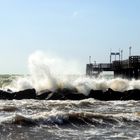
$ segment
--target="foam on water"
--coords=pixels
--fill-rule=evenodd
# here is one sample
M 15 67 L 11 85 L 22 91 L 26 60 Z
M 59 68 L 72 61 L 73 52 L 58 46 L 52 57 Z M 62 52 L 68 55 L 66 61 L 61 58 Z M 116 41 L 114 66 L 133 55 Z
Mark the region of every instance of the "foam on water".
M 14 101 L 6 100 L 7 101 L 2 100 L 0 101 L 1 105 L 1 116 L 4 115 L 2 118 L 5 120 L 0 119 L 3 122 L 7 122 L 9 123 L 17 121 L 27 120 L 31 119 L 33 121 L 37 123 L 60 123 L 61 125 L 61 121 L 63 124 L 63 120 L 68 121 L 69 121 L 69 118 L 73 119 L 70 121 L 74 121 L 74 118 L 88 119 L 91 120 L 96 118 L 98 120 L 102 119 L 106 120 L 107 118 L 110 119 L 116 120 L 120 122 L 134 121 L 138 121 L 140 124 L 140 117 L 139 108 L 140 102 L 138 101 L 116 101 L 104 102 L 95 100 L 90 98 L 91 99 L 87 99 L 78 101 L 69 101 L 71 100 L 62 101 L 58 100 L 54 101 L 52 100 L 48 101 L 42 100 L 43 101 L 33 100 L 12 100 Z
M 114 138 L 119 139 L 127 138 L 131 139 L 135 138 L 139 138 L 140 134 L 139 132 L 140 120 L 140 115 L 139 110 L 140 102 L 131 100 L 132 101 L 113 101 L 107 102 L 95 100 L 90 98 L 91 99 L 87 99 L 78 101 L 73 101 L 69 100 L 63 101 L 58 100 L 54 101 L 50 100 L 51 101 L 39 100 L 0 100 L 0 106 L 1 110 L 0 115 L 0 129 L 1 139 L 46 139 L 86 139 L 90 138 L 91 139 L 104 139 L 104 138 L 113 140 Z

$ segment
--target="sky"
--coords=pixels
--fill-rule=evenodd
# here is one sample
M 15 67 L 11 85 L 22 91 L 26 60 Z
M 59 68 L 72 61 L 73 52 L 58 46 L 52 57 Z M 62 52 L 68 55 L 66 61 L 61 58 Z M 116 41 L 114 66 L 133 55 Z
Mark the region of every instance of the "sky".
M 129 47 L 132 46 L 132 55 L 140 55 L 140 0 L 0 0 L 0 74 L 10 73 L 23 74 L 28 73 L 28 59 L 31 54 L 38 50 L 45 52 L 50 53 L 55 56 L 59 57 L 69 62 L 70 60 L 78 62 L 84 73 L 85 71 L 85 67 L 89 60 L 89 56 L 91 56 L 91 61 L 94 62 L 95 61 L 100 63 L 103 62 L 109 62 L 109 58 L 110 50 L 113 52 L 118 52 L 119 50 L 123 50 L 123 58 L 127 60 L 129 53 Z

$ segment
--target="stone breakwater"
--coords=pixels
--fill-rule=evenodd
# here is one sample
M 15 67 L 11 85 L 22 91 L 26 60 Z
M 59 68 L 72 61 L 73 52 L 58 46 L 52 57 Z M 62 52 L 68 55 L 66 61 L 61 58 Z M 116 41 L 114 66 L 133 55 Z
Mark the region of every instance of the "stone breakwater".
M 10 100 L 17 99 L 15 100 L 29 99 L 46 100 L 80 100 L 84 99 L 93 98 L 97 100 L 107 101 L 114 100 L 140 100 L 140 90 L 138 89 L 128 90 L 123 92 L 115 91 L 109 88 L 109 89 L 105 91 L 99 90 L 95 90 L 91 89 L 88 95 L 84 95 L 84 93 L 80 93 L 75 89 L 71 89 L 66 88 L 62 89 L 58 89 L 54 91 L 46 90 L 45 90 L 38 92 L 34 89 L 28 89 L 16 92 L 14 92 L 10 90 L 4 91 L 5 90 L 0 90 L 0 99 Z

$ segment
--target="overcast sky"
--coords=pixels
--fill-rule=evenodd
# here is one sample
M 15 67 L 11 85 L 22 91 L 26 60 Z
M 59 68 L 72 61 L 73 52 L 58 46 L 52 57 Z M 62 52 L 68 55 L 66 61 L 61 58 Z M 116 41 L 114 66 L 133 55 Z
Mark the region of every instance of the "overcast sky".
M 69 61 L 70 59 L 77 61 L 81 67 L 85 72 L 85 66 L 88 61 L 89 56 L 92 56 L 92 61 L 103 62 L 109 62 L 109 56 L 110 50 L 116 52 L 120 50 L 118 49 L 123 49 L 123 54 L 124 59 L 128 57 L 129 51 L 129 46 L 132 46 L 132 55 L 140 55 L 140 0 L 0 0 L 0 73 L 28 73 L 28 69 L 27 65 L 29 56 L 37 50 L 41 50 L 43 52 L 51 53 L 52 56 L 56 55 L 61 58 Z

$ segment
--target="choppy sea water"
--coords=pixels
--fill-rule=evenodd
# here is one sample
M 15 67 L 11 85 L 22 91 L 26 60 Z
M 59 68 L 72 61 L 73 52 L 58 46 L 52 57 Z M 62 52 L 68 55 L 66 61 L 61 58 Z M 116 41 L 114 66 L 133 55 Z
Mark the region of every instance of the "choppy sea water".
M 73 139 L 77 140 L 77 139 L 81 140 L 90 139 L 110 139 L 114 140 L 114 139 L 118 140 L 123 139 L 140 139 L 140 133 L 139 129 L 140 125 L 140 101 L 113 101 L 107 102 L 99 101 L 92 99 L 85 99 L 87 100 L 75 101 L 50 101 L 42 100 L 44 101 L 32 100 L 18 100 L 8 101 L 0 100 L 0 135 L 1 139 L 5 140 L 12 139 L 16 140 L 23 139 L 29 139 L 36 140 L 41 139 L 45 140 L 52 139 L 52 140 L 59 139 L 69 139 L 69 140 Z
M 41 139 L 42 140 L 47 140 L 64 139 L 69 140 L 73 139 L 86 140 L 98 139 L 119 140 L 129 139 L 130 140 L 134 139 L 136 140 L 140 139 L 140 133 L 139 129 L 140 125 L 140 101 L 132 101 L 134 100 L 126 101 L 100 101 L 92 99 L 85 99 L 87 100 L 73 101 L 69 100 L 63 101 L 57 100 L 53 101 L 49 100 L 4 100 L 0 100 L 0 140 L 27 140 L 25 139 L 35 140 Z M 3 88 L 10 84 L 13 79 L 16 79 L 16 76 L 12 76 L 1 76 L 1 88 Z M 104 88 L 105 80 L 104 80 L 99 83 L 99 80 L 94 79 L 93 85 L 97 80 L 96 86 L 99 88 Z M 128 85 L 139 87 L 139 80 L 132 83 Z M 125 84 L 126 82 L 120 80 L 121 84 Z M 87 84 L 85 81 L 81 84 L 85 84 L 87 88 Z M 118 86 L 118 79 L 116 83 Z M 120 86 L 116 87 L 121 89 Z

